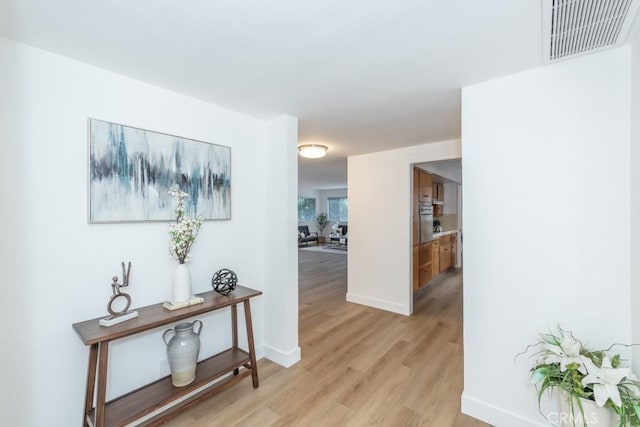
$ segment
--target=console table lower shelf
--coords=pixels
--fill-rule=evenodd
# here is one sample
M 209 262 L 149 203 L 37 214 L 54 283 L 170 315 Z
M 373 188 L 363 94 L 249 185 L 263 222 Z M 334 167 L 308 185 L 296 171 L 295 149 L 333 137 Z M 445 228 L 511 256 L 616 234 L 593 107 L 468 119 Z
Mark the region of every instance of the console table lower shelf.
M 105 407 L 105 425 L 110 426 L 126 425 L 151 413 L 187 395 L 197 389 L 249 363 L 251 359 L 248 353 L 238 349 L 229 349 L 217 355 L 199 362 L 195 381 L 188 386 L 177 388 L 172 385 L 170 376 L 161 379 L 107 403 Z M 180 411 L 238 382 L 245 377 L 251 375 L 251 370 L 244 370 L 237 375 L 232 375 L 220 381 L 214 382 L 208 387 L 180 402 Z M 155 417 L 137 425 L 154 425 L 166 419 L 170 408 L 159 417 Z M 87 421 L 92 425 L 95 418 L 95 408 L 87 416 Z
M 238 286 L 232 295 L 222 296 L 212 291 L 200 294 L 205 300 L 203 304 L 171 312 L 167 311 L 158 304 L 138 309 L 140 313 L 139 318 L 108 328 L 97 326 L 99 319 L 73 324 L 74 328 L 84 342 L 90 346 L 89 364 L 83 426 L 97 427 L 112 426 L 122 426 L 138 421 L 136 425 L 157 425 L 172 417 L 177 413 L 235 384 L 245 377 L 251 375 L 254 389 L 259 386 L 250 309 L 250 298 L 262 292 Z M 196 371 L 196 377 L 193 383 L 184 387 L 174 387 L 171 382 L 171 376 L 167 376 L 108 402 L 105 402 L 108 359 L 108 342 L 173 322 L 229 306 L 231 307 L 232 332 L 232 347 L 224 351 L 199 362 Z M 247 332 L 248 352 L 238 347 L 237 322 L 237 304 L 243 302 Z M 94 406 L 94 392 L 97 391 Z

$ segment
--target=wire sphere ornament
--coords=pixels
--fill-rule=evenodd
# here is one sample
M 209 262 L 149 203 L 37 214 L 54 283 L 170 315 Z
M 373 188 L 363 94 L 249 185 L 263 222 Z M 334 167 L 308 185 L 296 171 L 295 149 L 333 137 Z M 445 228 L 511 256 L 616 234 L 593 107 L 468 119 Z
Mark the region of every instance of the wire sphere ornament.
M 223 295 L 227 295 L 233 291 L 236 287 L 237 283 L 237 277 L 236 273 L 228 269 L 221 269 L 214 274 L 212 278 L 212 285 L 214 290 L 219 293 Z

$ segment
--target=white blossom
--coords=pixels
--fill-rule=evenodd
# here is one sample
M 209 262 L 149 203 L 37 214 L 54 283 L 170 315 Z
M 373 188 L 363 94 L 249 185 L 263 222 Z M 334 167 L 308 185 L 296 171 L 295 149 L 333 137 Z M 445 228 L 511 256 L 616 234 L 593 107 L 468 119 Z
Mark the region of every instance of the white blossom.
M 567 365 L 574 363 L 578 364 L 578 369 L 581 373 L 586 374 L 586 368 L 583 362 L 583 357 L 579 354 L 583 345 L 570 334 L 563 334 L 560 341 L 553 337 L 546 335 L 541 335 L 545 348 L 551 353 L 545 358 L 544 362 L 548 364 L 556 363 L 560 363 L 560 367 L 562 372 L 566 371 Z
M 190 258 L 190 250 L 196 238 L 203 221 L 202 214 L 192 218 L 184 215 L 185 210 L 184 199 L 189 197 L 187 193 L 180 191 L 176 188 L 171 188 L 168 193 L 173 197 L 177 197 L 176 218 L 176 223 L 169 225 L 170 242 L 169 249 L 171 256 L 178 260 L 182 264 Z
M 588 373 L 582 380 L 582 384 L 585 386 L 592 384 L 595 398 L 596 404 L 602 408 L 609 398 L 619 407 L 622 406 L 618 385 L 624 378 L 630 375 L 630 368 L 613 368 L 610 359 L 605 356 L 602 361 L 602 367 L 598 368 L 592 361 L 587 358 L 584 361 L 587 367 Z

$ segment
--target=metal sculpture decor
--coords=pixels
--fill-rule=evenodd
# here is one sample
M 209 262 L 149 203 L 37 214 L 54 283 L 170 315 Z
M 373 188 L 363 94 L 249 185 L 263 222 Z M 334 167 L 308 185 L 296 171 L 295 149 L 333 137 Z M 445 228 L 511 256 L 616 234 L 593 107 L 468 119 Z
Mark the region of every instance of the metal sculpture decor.
M 214 290 L 222 295 L 228 295 L 236 288 L 237 284 L 237 277 L 236 273 L 228 269 L 221 269 L 214 274 L 212 278 L 212 285 Z
M 112 289 L 112 294 L 107 305 L 107 310 L 112 315 L 99 320 L 100 325 L 108 327 L 125 321 L 139 316 L 137 311 L 128 311 L 131 304 L 131 298 L 128 294 L 121 291 L 121 288 L 129 286 L 129 281 L 131 262 L 128 262 L 127 268 L 125 270 L 125 263 L 122 261 L 122 284 L 118 282 L 118 276 L 113 276 L 111 285 Z

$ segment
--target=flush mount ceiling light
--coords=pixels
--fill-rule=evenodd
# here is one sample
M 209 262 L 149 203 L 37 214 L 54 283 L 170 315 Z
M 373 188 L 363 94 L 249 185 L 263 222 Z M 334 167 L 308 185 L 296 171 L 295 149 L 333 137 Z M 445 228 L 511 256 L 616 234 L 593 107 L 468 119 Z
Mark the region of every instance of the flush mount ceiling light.
M 321 158 L 325 156 L 327 152 L 328 148 L 327 146 L 316 144 L 306 144 L 298 146 L 298 150 L 300 155 L 306 158 L 313 158 L 311 159 Z

